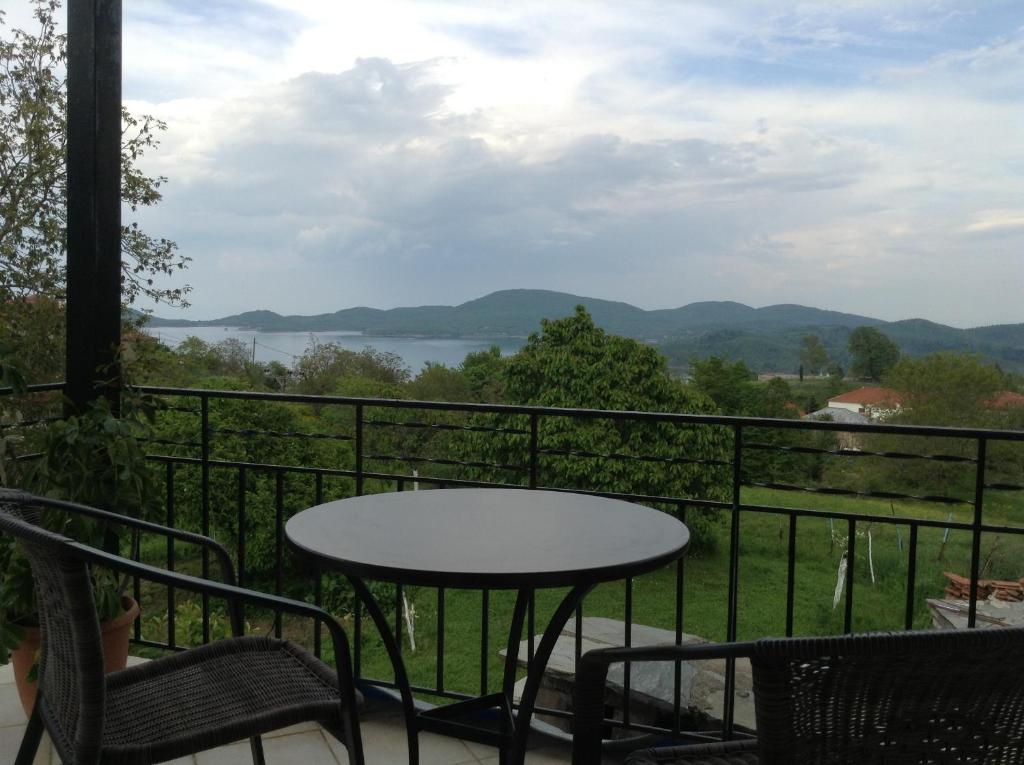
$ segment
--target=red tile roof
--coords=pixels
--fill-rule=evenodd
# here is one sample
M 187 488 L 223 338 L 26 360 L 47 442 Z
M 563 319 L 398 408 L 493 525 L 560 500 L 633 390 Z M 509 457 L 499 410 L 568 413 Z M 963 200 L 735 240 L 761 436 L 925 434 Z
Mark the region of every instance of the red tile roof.
M 863 406 L 883 406 L 890 407 L 899 406 L 901 402 L 899 395 L 894 389 L 876 386 L 867 386 L 830 398 L 829 403 L 844 403 L 857 404 Z
M 1024 407 L 1024 395 L 1011 391 L 999 391 L 992 398 L 985 402 L 987 407 L 991 409 L 1007 409 L 1017 407 Z

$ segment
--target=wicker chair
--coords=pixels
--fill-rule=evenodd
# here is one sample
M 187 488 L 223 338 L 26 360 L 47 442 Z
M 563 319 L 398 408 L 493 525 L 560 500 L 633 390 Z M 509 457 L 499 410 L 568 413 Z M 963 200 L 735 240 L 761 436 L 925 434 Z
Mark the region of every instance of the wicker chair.
M 299 722 L 317 720 L 346 745 L 351 763 L 363 763 L 355 693 L 346 634 L 332 616 L 310 604 L 236 588 L 233 567 L 225 549 L 209 538 L 140 521 L 88 507 L 0 490 L 0 531 L 19 539 L 33 572 L 42 633 L 38 697 L 15 763 L 28 765 L 34 758 L 45 726 L 61 761 L 68 764 L 116 763 L 122 765 L 161 762 L 249 738 L 255 763 L 264 763 L 261 734 Z M 227 600 L 235 636 L 105 676 L 99 627 L 90 582 L 89 566 L 96 565 L 167 585 Z M 113 555 L 53 533 L 39 525 L 43 509 L 52 508 L 159 534 L 207 548 L 219 561 L 226 584 L 178 574 Z M 304 615 L 326 624 L 334 642 L 337 672 L 292 642 L 265 637 L 241 637 L 243 603 Z
M 680 765 L 772 765 L 898 763 L 974 763 L 978 765 L 1024 763 L 1024 627 L 960 631 L 920 631 L 817 638 L 765 639 L 750 643 L 680 647 L 617 648 L 592 651 L 582 657 L 577 674 L 573 765 L 600 763 L 604 689 L 608 664 L 626 661 L 672 661 L 747 657 L 751 659 L 758 739 L 641 750 L 630 754 L 628 764 L 673 763 Z

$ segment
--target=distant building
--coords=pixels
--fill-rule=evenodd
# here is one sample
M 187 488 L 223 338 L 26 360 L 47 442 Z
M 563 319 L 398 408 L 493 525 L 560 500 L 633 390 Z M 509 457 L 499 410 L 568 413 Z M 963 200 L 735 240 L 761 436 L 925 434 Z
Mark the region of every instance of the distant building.
M 840 409 L 861 415 L 874 421 L 883 420 L 910 408 L 901 398 L 898 392 L 892 389 L 883 387 L 864 387 L 830 398 L 827 407 L 818 412 Z M 1019 407 L 1024 408 L 1024 395 L 1013 391 L 1004 390 L 996 393 L 982 403 L 982 409 L 992 412 L 1009 412 Z
M 893 389 L 876 386 L 867 386 L 828 399 L 828 408 L 841 409 L 865 416 L 871 420 L 883 420 L 902 411 L 902 405 L 899 394 Z
M 870 424 L 871 420 L 868 416 L 845 407 L 834 407 L 828 406 L 805 415 L 800 419 L 809 420 L 820 420 L 855 425 Z M 838 447 L 842 449 L 855 450 L 860 450 L 860 441 L 857 433 L 839 431 L 835 433 Z

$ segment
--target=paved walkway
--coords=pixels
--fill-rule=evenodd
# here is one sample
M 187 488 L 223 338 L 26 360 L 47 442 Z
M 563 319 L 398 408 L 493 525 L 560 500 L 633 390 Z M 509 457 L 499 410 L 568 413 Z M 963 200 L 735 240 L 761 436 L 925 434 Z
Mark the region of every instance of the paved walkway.
M 264 748 L 268 763 L 300 763 L 304 765 L 345 765 L 349 762 L 344 747 L 316 724 L 301 724 L 264 736 Z M 396 765 L 407 762 L 407 753 L 404 722 L 395 708 L 390 706 L 379 710 L 369 710 L 362 720 L 361 728 L 367 765 Z M 420 735 L 420 762 L 424 765 L 498 765 L 497 753 L 494 748 L 450 738 L 425 733 Z M 0 668 L 0 765 L 12 765 L 25 728 L 26 722 L 13 680 L 12 667 L 8 665 Z M 248 742 L 243 742 L 175 761 L 173 765 L 250 765 L 252 761 Z M 570 759 L 570 750 L 567 744 L 540 737 L 527 756 L 528 765 L 566 765 Z M 50 765 L 59 763 L 45 738 L 35 761 L 36 765 Z

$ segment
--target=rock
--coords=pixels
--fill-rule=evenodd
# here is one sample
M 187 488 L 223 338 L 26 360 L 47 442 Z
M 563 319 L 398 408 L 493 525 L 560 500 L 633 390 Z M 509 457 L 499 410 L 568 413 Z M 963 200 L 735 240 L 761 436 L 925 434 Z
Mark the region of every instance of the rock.
M 724 713 L 725 659 L 680 663 L 681 725 L 692 730 L 718 726 Z M 671 727 L 675 690 L 674 664 L 666 662 L 644 662 L 630 664 L 630 711 L 632 720 Z M 572 708 L 572 692 L 575 675 L 576 622 L 572 619 L 558 638 L 546 670 L 539 701 L 545 706 L 567 710 Z M 625 645 L 625 625 L 622 621 L 600 617 L 584 617 L 582 621 L 582 653 L 596 649 Z M 756 728 L 750 662 L 739 658 L 736 662 L 735 721 L 738 728 L 752 731 Z M 631 645 L 648 646 L 675 643 L 675 632 L 634 623 L 631 634 Z M 624 693 L 624 664 L 614 664 L 609 669 L 606 702 L 615 709 L 615 717 L 620 718 Z M 682 644 L 703 644 L 709 641 L 698 636 L 683 634 Z M 520 643 L 518 663 L 526 667 L 528 641 Z

